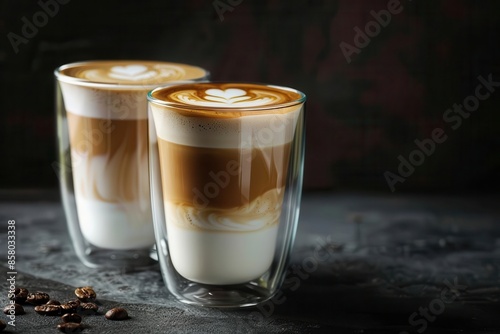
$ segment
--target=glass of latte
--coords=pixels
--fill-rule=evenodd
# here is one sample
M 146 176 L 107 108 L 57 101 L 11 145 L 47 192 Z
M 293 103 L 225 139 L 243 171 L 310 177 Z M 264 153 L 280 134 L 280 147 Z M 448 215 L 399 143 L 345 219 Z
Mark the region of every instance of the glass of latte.
M 148 151 L 148 129 L 147 92 L 156 87 L 195 81 L 201 81 L 207 78 L 208 72 L 198 67 L 174 63 L 146 61 L 91 61 L 65 65 L 55 70 L 57 89 L 57 109 L 59 160 L 55 168 L 60 180 L 62 199 L 71 238 L 77 255 L 84 264 L 91 267 L 140 268 L 156 263 L 149 255 L 155 243 L 152 218 L 149 182 Z
M 304 146 L 304 112 L 305 94 L 293 89 L 259 84 L 229 83 L 212 83 L 204 82 L 157 88 L 148 94 L 149 103 L 150 169 L 153 215 L 158 255 L 164 280 L 169 290 L 181 301 L 196 305 L 233 308 L 255 305 L 272 297 L 278 290 L 284 278 L 298 220 L 302 185 Z

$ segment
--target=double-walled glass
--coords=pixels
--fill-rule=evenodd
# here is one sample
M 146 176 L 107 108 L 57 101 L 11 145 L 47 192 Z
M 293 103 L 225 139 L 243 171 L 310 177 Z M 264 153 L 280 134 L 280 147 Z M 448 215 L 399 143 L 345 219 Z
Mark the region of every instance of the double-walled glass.
M 90 267 L 140 268 L 156 263 L 149 255 L 155 242 L 152 221 L 148 166 L 148 147 L 147 92 L 156 87 L 205 79 L 208 73 L 200 68 L 182 64 L 147 61 L 91 61 L 64 65 L 55 71 L 57 87 L 57 116 L 59 151 L 59 161 L 53 165 L 60 179 L 62 199 L 70 234 L 76 254 L 84 264 Z
M 241 307 L 254 305 L 273 297 L 283 282 L 298 220 L 302 185 L 304 150 L 304 94 L 294 89 L 267 85 L 234 83 L 195 83 L 156 89 L 149 93 L 150 172 L 154 226 L 162 274 L 169 291 L 182 301 L 190 304 L 218 307 Z

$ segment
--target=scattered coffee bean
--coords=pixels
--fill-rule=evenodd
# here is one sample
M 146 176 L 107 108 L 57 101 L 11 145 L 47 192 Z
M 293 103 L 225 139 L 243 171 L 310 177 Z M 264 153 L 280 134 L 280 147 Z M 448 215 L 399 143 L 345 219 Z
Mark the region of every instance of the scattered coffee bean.
M 95 305 L 97 304 L 90 302 L 86 302 L 88 303 L 82 303 L 80 304 L 81 312 L 84 314 L 88 315 L 97 313 L 98 309 L 98 305 Z
M 79 300 L 83 301 L 84 302 L 90 302 L 95 300 L 96 298 L 96 294 L 92 287 L 88 286 L 84 286 L 86 287 L 80 287 L 75 290 L 75 294 Z
M 72 302 L 67 302 L 69 303 L 62 304 L 60 305 L 60 309 L 62 314 L 74 313 L 78 311 L 77 310 L 79 306 L 79 304 L 77 305 L 76 303 Z
M 42 292 L 37 292 L 33 293 L 28 293 L 26 300 L 28 302 L 31 304 L 36 305 L 41 305 L 46 303 L 50 300 L 50 296 L 46 293 Z
M 59 301 L 55 300 L 50 300 L 45 304 L 48 305 L 61 305 L 61 303 Z
M 21 315 L 25 314 L 25 312 L 23 306 L 19 304 L 15 303 L 16 304 L 10 304 L 4 307 L 3 312 L 8 315 Z
M 14 292 L 14 295 L 11 295 L 11 300 L 15 300 L 16 303 L 21 304 L 25 303 L 29 292 L 27 289 L 23 288 L 16 288 Z
M 61 312 L 61 306 L 59 305 L 50 305 L 44 304 L 46 305 L 39 305 L 35 306 L 34 310 L 39 314 L 48 316 L 52 316 L 59 315 Z
M 69 313 L 71 314 L 66 314 L 62 316 L 62 318 L 63 322 L 68 323 L 70 322 L 75 323 L 81 323 L 82 319 L 82 318 L 79 314 L 73 313 Z
M 65 303 L 69 305 L 70 305 L 76 308 L 78 308 L 80 306 L 81 302 L 79 299 L 73 299 L 75 300 L 71 300 Z
M 35 305 L 34 311 L 38 313 L 47 316 L 53 316 L 62 314 L 61 320 L 64 321 L 56 326 L 61 332 L 68 333 L 80 332 L 86 328 L 81 323 L 83 317 L 75 312 L 79 311 L 83 314 L 97 314 L 99 306 L 91 301 L 96 301 L 96 294 L 93 288 L 89 286 L 86 286 L 75 289 L 75 294 L 78 299 L 73 300 L 63 303 L 56 300 L 51 300 L 49 295 L 44 292 L 29 293 L 28 289 L 22 288 L 16 288 L 13 294 L 9 295 L 9 299 L 15 301 L 15 303 L 6 305 L 3 310 L 5 314 L 10 315 L 14 313 L 17 315 L 25 314 L 24 308 L 21 304 L 25 302 Z M 106 311 L 105 318 L 111 320 L 124 320 L 129 318 L 128 312 L 123 307 L 116 307 Z M 8 326 L 5 321 L 0 320 L 0 331 L 2 331 Z
M 120 307 L 115 307 L 117 308 L 113 308 L 106 312 L 105 317 L 110 320 L 124 320 L 129 318 L 128 313 L 124 308 Z
M 82 323 L 68 322 L 64 322 L 57 325 L 57 329 L 64 333 L 73 333 L 80 332 L 85 328 L 80 324 Z

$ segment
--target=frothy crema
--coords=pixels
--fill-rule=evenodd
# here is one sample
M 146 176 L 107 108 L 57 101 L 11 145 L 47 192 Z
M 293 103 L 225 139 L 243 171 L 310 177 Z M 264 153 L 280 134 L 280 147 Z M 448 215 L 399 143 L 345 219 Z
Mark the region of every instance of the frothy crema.
M 197 80 L 207 77 L 207 72 L 201 68 L 189 65 L 174 63 L 146 61 L 92 61 L 72 64 L 62 67 L 59 72 L 61 76 L 78 79 L 81 84 L 90 83 L 96 83 L 122 85 L 157 85 L 175 81 L 186 81 Z
M 221 83 L 207 83 L 199 84 L 193 83 L 156 91 L 152 93 L 151 97 L 165 102 L 165 104 L 174 107 L 184 108 L 188 106 L 193 107 L 199 111 L 205 110 L 206 111 L 221 109 L 230 109 L 234 112 L 238 112 L 240 108 L 247 109 L 247 112 L 278 107 L 282 108 L 288 105 L 292 106 L 303 102 L 303 95 L 295 91 L 280 87 L 255 84 Z M 227 117 L 236 116 L 230 112 L 224 115 L 215 115 L 218 117 Z

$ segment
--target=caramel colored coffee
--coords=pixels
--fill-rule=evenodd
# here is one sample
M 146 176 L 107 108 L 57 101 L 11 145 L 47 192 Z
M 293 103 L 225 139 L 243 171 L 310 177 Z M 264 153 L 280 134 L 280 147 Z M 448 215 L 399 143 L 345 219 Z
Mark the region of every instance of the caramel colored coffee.
M 67 65 L 60 68 L 56 73 L 62 93 L 67 117 L 71 154 L 73 180 L 79 222 L 82 233 L 87 241 L 98 247 L 116 250 L 150 248 L 154 243 L 154 238 L 151 211 L 148 169 L 147 92 L 157 86 L 205 79 L 207 75 L 206 71 L 195 66 L 173 63 L 146 61 L 93 61 Z
M 147 119 L 105 120 L 97 118 L 79 116 L 69 111 L 67 113 L 74 170 L 80 170 L 81 165 L 86 170 L 81 173 L 74 173 L 74 185 L 78 194 L 83 197 L 109 203 L 123 203 L 144 200 L 149 196 L 148 175 L 140 170 L 147 160 Z M 111 173 L 103 173 L 101 166 L 113 171 Z
M 170 255 L 175 267 L 181 275 L 194 281 L 209 284 L 239 284 L 258 277 L 269 268 L 273 258 L 290 157 L 291 143 L 293 139 L 298 118 L 302 110 L 302 95 L 295 91 L 277 87 L 252 84 L 196 83 L 154 90 L 150 95 L 150 103 L 158 139 L 158 149 Z
M 201 208 L 226 209 L 241 207 L 250 204 L 267 192 L 284 187 L 284 176 L 287 172 L 290 144 L 252 149 L 247 151 L 243 151 L 239 149 L 194 147 L 176 144 L 160 139 L 159 144 L 160 157 L 164 157 L 162 164 L 163 186 L 165 193 L 165 200 L 182 205 L 192 206 Z M 244 167 L 248 172 L 248 177 L 240 176 Z

